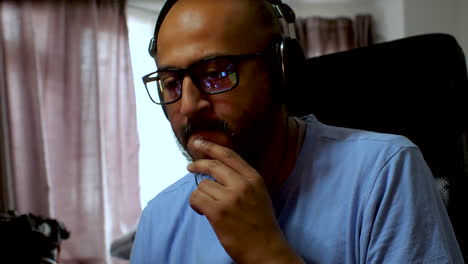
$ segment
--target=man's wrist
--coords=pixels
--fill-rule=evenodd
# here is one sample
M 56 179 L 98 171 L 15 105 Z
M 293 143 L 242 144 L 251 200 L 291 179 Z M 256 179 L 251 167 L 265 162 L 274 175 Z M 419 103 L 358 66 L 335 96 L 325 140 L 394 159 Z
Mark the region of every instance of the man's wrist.
M 263 254 L 258 252 L 250 252 L 256 255 L 251 256 L 250 260 L 245 263 L 266 264 L 304 264 L 305 262 L 290 246 L 284 238 L 280 238 L 282 239 L 272 240 L 267 247 L 268 249 L 263 252 Z
M 305 264 L 305 261 L 298 255 L 297 255 L 295 251 L 288 246 L 282 250 L 275 253 L 264 261 L 260 263 L 264 264 Z

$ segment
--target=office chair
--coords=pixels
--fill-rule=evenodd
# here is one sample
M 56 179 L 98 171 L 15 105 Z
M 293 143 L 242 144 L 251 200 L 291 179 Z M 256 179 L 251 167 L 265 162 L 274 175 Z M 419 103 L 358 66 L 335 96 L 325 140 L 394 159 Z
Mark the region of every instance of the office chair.
M 288 95 L 287 108 L 291 115 L 301 116 L 313 113 L 320 122 L 330 125 L 404 135 L 419 147 L 435 178 L 445 204 L 464 258 L 468 261 L 467 209 L 468 195 L 468 87 L 467 70 L 463 52 L 455 38 L 446 34 L 426 34 L 308 59 L 305 75 L 308 79 L 302 80 L 302 86 L 294 88 L 294 92 Z

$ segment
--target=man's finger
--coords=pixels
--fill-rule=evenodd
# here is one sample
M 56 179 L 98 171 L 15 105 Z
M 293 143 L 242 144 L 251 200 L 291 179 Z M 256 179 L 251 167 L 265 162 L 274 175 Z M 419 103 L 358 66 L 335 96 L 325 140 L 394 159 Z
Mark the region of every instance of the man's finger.
M 245 160 L 232 150 L 212 142 L 200 138 L 195 140 L 194 145 L 197 149 L 207 155 L 216 160 L 218 160 L 225 164 L 234 170 L 241 175 L 253 175 L 257 173 Z
M 223 186 L 218 183 L 211 180 L 205 179 L 198 184 L 198 189 L 204 193 L 208 195 L 213 199 L 217 201 L 221 200 L 225 196 L 226 190 Z
M 198 188 L 192 192 L 189 202 L 191 207 L 194 211 L 200 215 L 205 215 L 209 209 L 210 208 L 214 207 L 215 200 L 209 195 Z
M 187 170 L 193 173 L 197 173 L 207 175 L 209 175 L 214 178 L 217 182 L 223 186 L 227 186 L 234 181 L 238 181 L 242 179 L 238 173 L 220 161 L 218 160 L 201 159 L 191 163 L 187 166 Z

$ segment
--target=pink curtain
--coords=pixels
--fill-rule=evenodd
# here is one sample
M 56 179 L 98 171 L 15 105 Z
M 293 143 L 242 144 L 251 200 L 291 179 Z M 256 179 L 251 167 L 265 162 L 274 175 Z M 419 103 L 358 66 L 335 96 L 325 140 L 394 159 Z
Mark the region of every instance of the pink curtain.
M 304 50 L 306 57 L 309 58 L 365 46 L 373 44 L 373 30 L 372 17 L 369 15 L 357 15 L 354 20 L 349 17 L 326 18 L 320 17 L 298 18 L 296 20 L 295 27 L 298 38 Z M 283 24 L 283 31 L 287 32 L 287 26 Z
M 364 47 L 370 45 L 374 43 L 374 32 L 372 17 L 369 15 L 357 15 L 355 18 L 355 24 L 354 28 L 355 36 L 355 46 L 358 47 Z
M 136 111 L 125 15 L 125 1 L 101 0 L 75 1 L 64 0 L 36 1 L 4 1 L 0 1 L 0 82 L 1 124 L 3 140 L 0 151 L 3 164 L 2 182 L 4 206 L 24 213 L 28 212 L 62 220 L 71 232 L 71 237 L 63 243 L 59 263 L 118 263 L 110 258 L 109 249 L 112 240 L 133 229 L 140 213 L 138 170 L 138 140 L 136 122 Z

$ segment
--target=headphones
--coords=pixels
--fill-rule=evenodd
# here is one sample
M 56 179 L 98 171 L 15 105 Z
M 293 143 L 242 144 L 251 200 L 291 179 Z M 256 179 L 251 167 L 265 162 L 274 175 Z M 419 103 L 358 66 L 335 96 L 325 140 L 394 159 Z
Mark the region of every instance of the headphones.
M 295 14 L 291 7 L 280 0 L 267 0 L 268 3 L 272 5 L 275 14 L 278 19 L 284 19 L 288 26 L 289 32 L 288 36 L 284 36 L 273 39 L 271 46 L 271 58 L 272 72 L 274 81 L 280 83 L 280 93 L 279 98 L 282 98 L 287 107 L 293 100 L 294 90 L 299 89 L 302 84 L 306 62 L 303 50 L 299 42 L 296 37 L 295 27 L 294 23 L 296 18 Z M 148 51 L 151 56 L 155 58 L 157 51 L 157 40 L 160 28 L 165 18 L 170 10 L 177 0 L 167 0 L 163 6 L 158 17 L 154 31 L 154 35 L 149 44 Z M 163 111 L 168 118 L 165 106 L 163 104 Z

